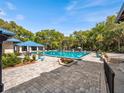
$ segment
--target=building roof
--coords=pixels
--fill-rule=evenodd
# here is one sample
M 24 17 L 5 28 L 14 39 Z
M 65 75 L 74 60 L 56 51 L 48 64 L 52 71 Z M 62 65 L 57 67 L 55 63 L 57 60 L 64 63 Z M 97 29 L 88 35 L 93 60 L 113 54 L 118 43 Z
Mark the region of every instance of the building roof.
M 119 12 L 116 19 L 116 22 L 123 21 L 124 21 L 124 3 L 123 3 Z
M 9 38 L 11 39 L 7 39 L 6 41 L 13 42 L 22 42 L 18 39 L 14 38 Z
M 36 46 L 34 47 L 39 46 L 44 46 L 44 45 L 31 41 L 25 41 L 27 42 L 22 42 L 15 45 L 20 46 Z
M 9 36 L 14 36 L 16 34 L 14 33 L 2 28 L 0 28 L 0 32 L 2 32 L 0 34 L 3 34 Z

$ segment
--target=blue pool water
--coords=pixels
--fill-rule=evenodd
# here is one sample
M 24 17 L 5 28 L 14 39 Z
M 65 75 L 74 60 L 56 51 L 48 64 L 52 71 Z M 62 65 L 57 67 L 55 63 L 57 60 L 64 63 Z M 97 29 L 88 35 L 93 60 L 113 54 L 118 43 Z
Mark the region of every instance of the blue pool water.
M 69 52 L 55 51 L 48 51 L 44 52 L 44 55 L 56 57 L 70 58 L 78 59 L 82 57 L 83 56 L 87 55 L 89 53 L 85 52 Z

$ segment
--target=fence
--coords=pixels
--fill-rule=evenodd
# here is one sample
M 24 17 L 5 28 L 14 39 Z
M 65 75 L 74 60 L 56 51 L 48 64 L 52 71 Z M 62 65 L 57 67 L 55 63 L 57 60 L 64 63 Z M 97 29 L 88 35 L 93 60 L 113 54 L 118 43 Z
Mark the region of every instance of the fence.
M 109 90 L 110 93 L 114 93 L 114 80 L 115 74 L 111 68 L 105 60 L 104 61 L 104 67 L 106 79 Z

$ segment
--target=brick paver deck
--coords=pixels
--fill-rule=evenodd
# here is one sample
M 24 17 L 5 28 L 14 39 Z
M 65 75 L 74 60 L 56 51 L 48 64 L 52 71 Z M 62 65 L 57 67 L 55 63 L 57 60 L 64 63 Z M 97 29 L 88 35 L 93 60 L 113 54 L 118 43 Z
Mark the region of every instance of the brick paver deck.
M 77 64 L 70 66 L 72 67 L 67 67 L 63 66 L 52 71 L 43 73 L 39 76 L 31 80 L 17 86 L 5 91 L 4 93 L 101 93 L 101 75 L 102 70 L 101 65 L 103 64 L 91 62 L 78 62 Z M 27 78 L 29 77 L 24 77 Z
M 124 63 L 118 63 L 114 64 L 116 63 L 112 63 L 110 64 L 109 64 L 115 73 L 115 78 L 114 82 L 115 80 L 114 86 L 114 90 L 115 92 L 113 93 L 124 93 Z
M 36 77 L 40 76 L 41 73 L 48 72 L 60 67 L 62 66 L 60 65 L 59 65 L 57 61 L 58 61 L 58 58 L 52 57 L 45 57 L 45 60 L 40 62 L 38 62 L 31 64 L 26 65 L 18 67 L 16 67 L 5 69 L 3 71 L 3 76 L 4 90 L 7 90 L 18 85 L 28 81 Z

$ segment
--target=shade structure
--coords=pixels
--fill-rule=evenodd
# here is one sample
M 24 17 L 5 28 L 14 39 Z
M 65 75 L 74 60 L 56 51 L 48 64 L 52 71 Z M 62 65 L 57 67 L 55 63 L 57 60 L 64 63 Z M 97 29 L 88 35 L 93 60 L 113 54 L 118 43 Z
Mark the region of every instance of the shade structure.
M 17 43 L 23 42 L 18 39 L 14 38 L 9 38 L 11 39 L 8 39 L 5 41 Z
M 3 91 L 4 85 L 2 82 L 2 60 L 1 62 L 2 56 L 2 45 L 3 41 L 7 40 L 8 38 L 14 36 L 16 34 L 12 32 L 2 28 L 0 28 L 0 93 Z
M 117 15 L 116 22 L 124 21 L 124 3 L 123 3 L 121 8 L 118 14 Z
M 27 42 L 22 42 L 15 45 L 18 46 L 33 46 L 31 47 L 35 46 L 34 47 L 40 46 L 44 46 L 44 45 L 31 41 L 25 41 Z
M 2 28 L 0 28 L 0 33 L 1 31 L 0 35 L 1 34 L 9 36 L 14 36 L 16 34 L 12 32 Z

